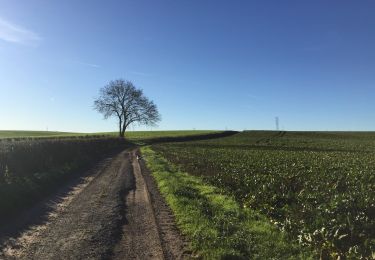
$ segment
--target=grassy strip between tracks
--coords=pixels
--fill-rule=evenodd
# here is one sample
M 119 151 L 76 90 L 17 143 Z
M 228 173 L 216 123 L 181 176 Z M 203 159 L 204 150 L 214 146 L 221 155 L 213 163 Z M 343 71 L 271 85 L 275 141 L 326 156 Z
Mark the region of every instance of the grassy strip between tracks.
M 206 259 L 277 259 L 312 259 L 311 254 L 298 245 L 292 243 L 262 215 L 247 208 L 241 208 L 237 202 L 231 197 L 220 193 L 216 187 L 206 184 L 198 177 L 182 172 L 176 167 L 148 146 L 141 149 L 147 165 L 154 177 L 162 194 L 175 214 L 177 223 L 183 234 L 187 236 L 192 242 L 192 249 L 200 256 Z

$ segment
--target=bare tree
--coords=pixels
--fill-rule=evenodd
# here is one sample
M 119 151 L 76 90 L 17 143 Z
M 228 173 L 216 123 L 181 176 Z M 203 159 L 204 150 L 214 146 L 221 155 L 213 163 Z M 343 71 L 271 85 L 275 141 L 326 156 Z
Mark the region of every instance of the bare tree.
M 119 136 L 124 137 L 126 130 L 130 124 L 137 123 L 141 125 L 155 125 L 161 118 L 156 105 L 146 97 L 144 95 L 142 90 L 135 87 L 130 81 L 126 81 L 122 79 L 118 79 L 110 82 L 109 84 L 100 89 L 100 96 L 94 102 L 94 109 L 103 114 L 105 119 L 113 116 L 118 118 L 119 128 Z

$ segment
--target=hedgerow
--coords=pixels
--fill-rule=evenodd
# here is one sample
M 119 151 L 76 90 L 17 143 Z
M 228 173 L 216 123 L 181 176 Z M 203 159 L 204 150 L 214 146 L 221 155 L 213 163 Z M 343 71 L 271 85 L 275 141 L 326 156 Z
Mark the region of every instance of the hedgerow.
M 63 182 L 76 175 L 80 174 L 83 169 L 110 152 L 123 148 L 129 145 L 125 140 L 116 138 L 78 138 L 62 139 L 58 138 L 56 139 L 24 140 L 16 141 L 4 141 L 0 142 L 0 220 L 13 215 L 24 208 L 32 204 L 54 190 Z

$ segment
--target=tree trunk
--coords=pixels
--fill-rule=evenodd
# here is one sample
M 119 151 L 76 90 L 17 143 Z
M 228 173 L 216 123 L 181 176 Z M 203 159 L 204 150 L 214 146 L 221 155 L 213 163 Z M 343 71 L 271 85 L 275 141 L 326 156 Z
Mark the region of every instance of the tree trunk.
M 122 121 L 123 120 L 119 119 L 119 137 L 123 137 L 122 128 Z
M 124 138 L 125 136 L 125 129 L 122 129 L 122 131 L 120 135 L 120 137 Z
M 123 137 L 125 136 L 126 125 L 124 121 L 122 128 L 120 136 Z

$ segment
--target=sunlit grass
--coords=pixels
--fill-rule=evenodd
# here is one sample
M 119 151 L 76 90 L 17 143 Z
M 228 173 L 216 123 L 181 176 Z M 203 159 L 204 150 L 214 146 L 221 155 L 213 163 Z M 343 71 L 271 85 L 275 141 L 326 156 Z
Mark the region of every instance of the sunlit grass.
M 201 178 L 182 172 L 148 147 L 143 147 L 142 151 L 148 166 L 156 180 L 160 190 L 176 216 L 176 220 L 182 232 L 191 240 L 193 249 L 197 254 L 205 259 L 310 259 L 311 255 L 295 244 L 287 240 L 283 233 L 277 229 L 262 215 L 248 208 L 241 207 L 233 197 L 221 194 L 218 188 L 203 182 Z

